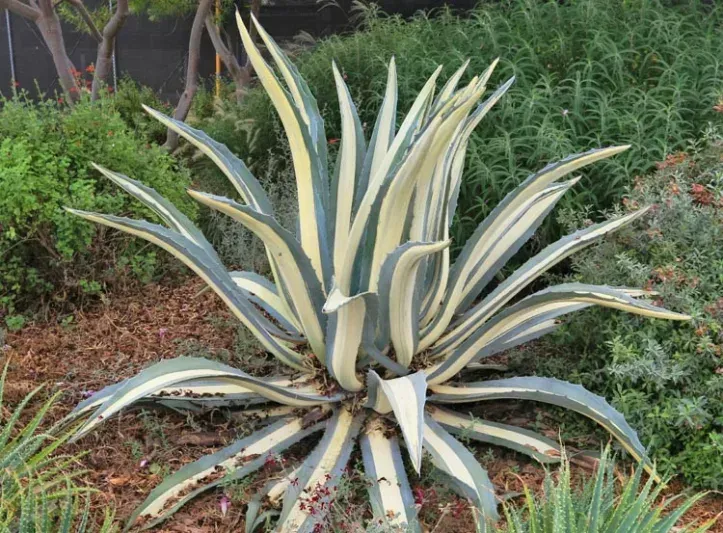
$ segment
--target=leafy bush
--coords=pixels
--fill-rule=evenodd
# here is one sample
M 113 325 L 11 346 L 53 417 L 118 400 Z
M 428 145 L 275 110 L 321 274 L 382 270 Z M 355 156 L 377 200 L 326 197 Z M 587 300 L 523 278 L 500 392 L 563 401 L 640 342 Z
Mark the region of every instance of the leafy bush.
M 705 145 L 694 146 L 689 154 L 672 154 L 655 173 L 639 179 L 625 201 L 629 205 L 654 205 L 652 212 L 642 221 L 573 259 L 574 281 L 593 283 L 605 280 L 615 285 L 642 285 L 660 292 L 659 301 L 693 316 L 692 322 L 644 321 L 628 315 L 609 313 L 599 309 L 583 312 L 562 329 L 556 339 L 539 347 L 539 357 L 524 356 L 527 363 L 536 365 L 538 372 L 569 376 L 569 368 L 576 368 L 574 380 L 609 398 L 641 432 L 664 472 L 682 474 L 694 485 L 723 489 L 723 245 L 723 146 L 720 135 L 711 132 Z
M 72 434 L 68 431 L 61 431 L 62 424 L 58 424 L 44 432 L 39 431 L 46 415 L 57 399 L 56 395 L 47 400 L 23 426 L 19 423 L 25 417 L 28 404 L 37 396 L 42 386 L 29 393 L 12 411 L 3 404 L 3 395 L 8 368 L 6 364 L 0 379 L 0 531 L 23 533 L 84 533 L 89 530 L 89 506 L 82 512 L 80 506 L 91 490 L 77 485 L 73 481 L 84 472 L 75 467 L 76 457 L 57 455 L 56 451 Z M 109 533 L 116 530 L 112 525 L 113 513 L 108 509 L 102 525 L 96 530 L 102 533 Z
M 444 64 L 443 76 L 455 71 L 467 57 L 471 59 L 469 72 L 478 72 L 496 57 L 502 58 L 493 84 L 514 74 L 518 79 L 491 119 L 482 123 L 472 136 L 456 224 L 452 232 L 457 247 L 464 243 L 476 226 L 506 193 L 542 164 L 571 153 L 606 144 L 632 143 L 632 149 L 620 157 L 603 163 L 585 173 L 582 193 L 564 201 L 563 206 L 593 205 L 596 209 L 607 208 L 620 198 L 633 175 L 646 172 L 657 162 L 695 138 L 709 120 L 720 120 L 712 108 L 723 88 L 723 42 L 720 38 L 723 9 L 693 0 L 665 8 L 656 0 L 576 0 L 569 2 L 529 0 L 488 1 L 461 18 L 444 11 L 405 22 L 397 17 L 383 17 L 372 11 L 366 15 L 366 31 L 321 41 L 315 49 L 298 57 L 300 71 L 321 103 L 330 141 L 341 137 L 334 83 L 327 70 L 335 59 L 353 92 L 367 135 L 371 130 L 383 96 L 386 62 L 395 54 L 400 75 L 399 112 L 408 110 L 417 89 L 439 64 Z M 259 176 L 275 165 L 278 181 L 288 178 L 279 123 L 266 96 L 259 90 L 252 90 L 240 110 L 228 102 L 222 112 L 200 126 L 243 158 Z M 538 236 L 538 246 L 557 238 L 559 229 L 547 224 Z M 199 180 L 213 171 L 206 165 L 199 174 Z
M 104 284 L 128 277 L 126 273 L 145 279 L 153 273 L 158 261 L 154 252 L 145 249 L 134 241 L 97 231 L 95 227 L 66 216 L 63 206 L 109 210 L 121 215 L 144 212 L 104 181 L 91 166 L 91 161 L 104 161 L 121 172 L 131 174 L 173 198 L 184 211 L 193 216 L 196 211 L 183 191 L 190 182 L 188 172 L 161 149 L 148 143 L 125 124 L 109 96 L 96 103 L 83 101 L 70 108 L 51 100 L 35 103 L 19 96 L 0 103 L 0 214 L 0 314 L 13 313 L 14 309 L 99 291 Z
M 146 105 L 170 114 L 173 110 L 172 105 L 168 102 L 161 100 L 157 94 L 152 88 L 138 84 L 127 75 L 119 80 L 117 91 L 112 99 L 113 106 L 127 125 L 148 140 L 160 144 L 164 143 L 167 129 L 157 122 L 151 119 L 142 109 L 142 105 Z
M 398 130 L 395 125 L 398 82 L 394 60 L 389 63 L 384 101 L 367 146 L 356 108 L 341 73 L 333 67 L 344 133 L 334 173 L 329 181 L 327 139 L 316 101 L 293 64 L 254 19 L 254 23 L 289 91 L 264 59 L 239 17 L 242 41 L 257 74 L 273 99 L 287 134 L 297 181 L 298 231 L 295 235 L 279 225 L 271 198 L 243 162 L 203 132 L 151 109 L 148 113 L 189 141 L 219 166 L 245 203 L 191 189 L 191 198 L 245 226 L 263 241 L 274 282 L 251 272 L 229 271 L 202 232 L 164 197 L 128 177 L 103 169 L 103 174 L 160 216 L 166 225 L 74 209 L 68 211 L 87 220 L 139 236 L 163 248 L 195 271 L 278 362 L 279 375 L 254 376 L 214 360 L 185 356 L 158 362 L 126 381 L 104 388 L 77 406 L 73 414 L 86 419 L 75 436 L 83 436 L 121 410 L 139 402 L 157 403 L 190 413 L 204 408 L 241 407 L 241 417 L 270 423 L 217 452 L 182 467 L 156 487 L 130 518 L 128 525 L 151 529 L 196 496 L 221 485 L 253 476 L 262 468 L 286 463 L 277 457 L 309 436 L 317 445 L 290 455 L 305 458 L 264 485 L 247 507 L 246 528 L 253 530 L 281 503 L 277 532 L 341 530 L 329 513 L 355 447 L 359 445 L 369 488 L 374 525 L 421 531 L 399 444 L 403 439 L 413 470 L 420 475 L 424 450 L 452 488 L 470 500 L 478 532 L 498 516 L 493 485 L 474 455 L 452 435 L 508 447 L 546 463 L 559 461 L 560 446 L 544 436 L 510 425 L 484 421 L 448 407 L 494 400 L 526 399 L 563 407 L 600 423 L 649 471 L 653 466 L 634 429 L 604 399 L 566 381 L 532 376 L 473 382 L 479 361 L 549 331 L 558 317 L 595 304 L 644 316 L 686 321 L 691 318 L 647 303 L 649 291 L 584 284 L 559 284 L 518 299 L 544 273 L 571 254 L 645 215 L 642 209 L 571 234 L 548 246 L 477 302 L 478 297 L 578 179 L 560 180 L 581 168 L 624 152 L 628 147 L 598 148 L 567 157 L 540 170 L 519 185 L 479 226 L 452 265 L 448 238 L 470 134 L 513 83 L 511 78 L 480 103 L 495 63 L 466 85 L 458 84 L 463 68 L 450 78 L 434 99 L 438 69 L 423 86 Z
M 652 476 L 644 485 L 642 481 L 643 469 L 638 467 L 633 475 L 623 482 L 621 487 L 617 488 L 615 466 L 610 457 L 610 450 L 606 449 L 601 456 L 595 477 L 585 482 L 581 491 L 574 489 L 569 460 L 565 457 L 556 475 L 547 474 L 543 484 L 544 493 L 541 498 L 534 498 L 529 490 L 525 487 L 525 504 L 520 510 L 506 504 L 505 511 L 508 526 L 500 531 L 506 533 L 553 533 L 561 531 L 596 533 L 611 533 L 620 531 L 640 533 L 703 532 L 709 529 L 715 521 L 711 521 L 694 528 L 693 524 L 680 527 L 676 524 L 703 495 L 685 499 L 673 511 L 670 505 L 673 500 L 659 501 L 665 486 L 661 483 L 655 487 Z

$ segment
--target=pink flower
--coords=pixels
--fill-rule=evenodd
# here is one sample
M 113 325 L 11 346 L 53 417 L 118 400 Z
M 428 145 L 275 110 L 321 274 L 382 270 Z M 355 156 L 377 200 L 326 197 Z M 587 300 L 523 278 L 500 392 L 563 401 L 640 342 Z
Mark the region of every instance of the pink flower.
M 160 339 L 163 340 L 168 332 L 168 328 L 163 327 L 159 329 L 158 334 Z
M 221 512 L 223 516 L 227 516 L 226 515 L 231 504 L 231 502 L 229 498 L 225 495 L 223 495 L 220 500 L 219 504 Z
M 139 464 L 140 469 L 141 468 L 145 468 L 148 464 L 148 460 L 146 459 L 142 459 Z

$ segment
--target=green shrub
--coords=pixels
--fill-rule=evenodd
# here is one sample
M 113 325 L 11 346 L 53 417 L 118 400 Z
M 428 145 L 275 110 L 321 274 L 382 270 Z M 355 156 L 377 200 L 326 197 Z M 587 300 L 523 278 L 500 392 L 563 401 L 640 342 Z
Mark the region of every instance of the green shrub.
M 573 489 L 574 482 L 569 461 L 566 457 L 556 475 L 547 474 L 543 484 L 544 494 L 539 498 L 534 498 L 529 489 L 525 487 L 525 503 L 520 510 L 506 504 L 505 511 L 507 526 L 499 531 L 506 533 L 551 533 L 563 531 L 595 533 L 632 532 L 638 533 L 703 532 L 712 527 L 713 521 L 697 526 L 689 524 L 681 528 L 676 524 L 703 495 L 697 495 L 686 499 L 673 510 L 670 505 L 673 500 L 659 502 L 665 485 L 661 484 L 656 486 L 650 477 L 646 483 L 642 482 L 643 469 L 638 467 L 635 473 L 618 487 L 615 466 L 610 457 L 610 450 L 603 451 L 595 478 L 585 481 L 580 491 Z
M 95 227 L 67 216 L 62 206 L 109 210 L 115 213 L 138 214 L 141 210 L 102 179 L 89 163 L 96 162 L 133 176 L 170 196 L 190 215 L 195 215 L 195 208 L 186 197 L 184 189 L 190 182 L 188 172 L 160 148 L 152 145 L 126 125 L 109 97 L 93 104 L 83 100 L 71 109 L 51 100 L 35 103 L 20 96 L 0 102 L 0 209 L 0 316 L 37 304 L 100 291 L 104 284 L 124 279 L 126 273 L 143 279 L 152 275 L 158 261 L 154 252 L 146 249 L 132 239 L 122 238 L 111 232 L 99 232 Z
M 658 300 L 667 307 L 691 314 L 694 318 L 689 324 L 646 320 L 596 309 L 584 312 L 564 326 L 554 338 L 537 348 L 538 358 L 522 353 L 524 364 L 534 364 L 539 373 L 569 376 L 569 368 L 576 368 L 575 380 L 608 397 L 639 431 L 662 469 L 669 473 L 682 473 L 693 485 L 723 489 L 723 211 L 723 143 L 720 135 L 711 133 L 705 146 L 694 146 L 689 155 L 678 154 L 670 156 L 657 172 L 638 180 L 625 202 L 629 205 L 654 205 L 653 209 L 643 222 L 620 232 L 599 246 L 573 258 L 574 280 L 589 283 L 607 282 L 612 285 L 645 286 L 660 293 Z
M 143 104 L 168 114 L 173 113 L 173 106 L 168 102 L 162 100 L 152 88 L 140 85 L 128 76 L 124 76 L 118 83 L 118 88 L 112 100 L 113 106 L 128 126 L 147 139 L 158 144 L 165 142 L 166 134 L 166 128 L 148 116 L 142 108 Z
M 480 72 L 495 57 L 503 58 L 489 86 L 493 87 L 516 73 L 516 83 L 471 139 L 457 222 L 453 234 L 456 243 L 464 243 L 477 225 L 509 190 L 542 164 L 588 148 L 623 143 L 634 145 L 625 155 L 586 171 L 580 194 L 563 205 L 608 207 L 621 196 L 631 177 L 648 171 L 652 165 L 697 136 L 708 120 L 720 120 L 712 109 L 723 86 L 723 42 L 720 38 L 723 10 L 691 1 L 675 7 L 663 7 L 655 0 L 575 0 L 568 2 L 527 0 L 484 3 L 462 19 L 446 11 L 404 22 L 398 17 L 367 16 L 366 31 L 322 41 L 312 52 L 301 55 L 296 62 L 322 107 L 330 140 L 340 137 L 334 82 L 328 74 L 331 61 L 335 60 L 347 79 L 368 135 L 383 95 L 387 60 L 395 54 L 399 73 L 399 113 L 406 112 L 416 91 L 439 63 L 444 65 L 443 78 L 459 67 L 466 58 L 472 58 L 468 73 Z M 228 102 L 222 112 L 201 124 L 203 129 L 242 157 L 259 176 L 274 166 L 279 180 L 287 177 L 278 120 L 263 92 L 252 89 L 240 110 Z M 556 228 L 547 224 L 538 238 L 546 243 L 558 235 Z M 206 162 L 197 175 L 200 179 L 212 172 Z

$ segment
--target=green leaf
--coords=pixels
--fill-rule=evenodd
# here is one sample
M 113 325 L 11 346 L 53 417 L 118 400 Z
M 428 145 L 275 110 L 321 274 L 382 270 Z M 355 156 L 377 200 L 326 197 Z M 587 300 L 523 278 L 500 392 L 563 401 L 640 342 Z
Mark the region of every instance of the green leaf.
M 299 467 L 296 482 L 289 487 L 284 497 L 282 512 L 276 529 L 277 533 L 295 533 L 301 531 L 311 531 L 316 521 L 323 520 L 323 516 L 329 509 L 329 505 L 335 494 L 335 488 L 344 472 L 366 414 L 364 412 L 354 415 L 343 404 L 336 411 L 331 419 L 327 421 L 324 436 L 312 452 Z M 305 494 L 306 504 L 302 499 L 302 494 Z M 329 489 L 329 494 L 323 489 Z
M 420 531 L 414 499 L 405 470 L 400 449 L 396 437 L 387 437 L 383 426 L 372 419 L 360 438 L 360 443 L 364 465 L 365 475 L 368 479 L 368 491 L 373 513 L 373 519 L 375 523 L 383 524 L 391 530 L 398 529 L 415 533 Z
M 314 270 L 312 263 L 299 242 L 272 217 L 226 198 L 196 191 L 189 191 L 190 196 L 203 204 L 225 214 L 244 225 L 265 242 L 274 257 L 283 286 L 287 289 L 300 323 L 312 349 L 321 362 L 325 361 L 325 347 L 324 332 L 325 320 L 321 310 L 324 300 L 324 295 L 321 283 Z
M 87 220 L 105 225 L 145 239 L 168 251 L 197 273 L 222 299 L 234 314 L 254 335 L 266 348 L 284 363 L 293 368 L 300 370 L 305 369 L 301 363 L 299 355 L 285 342 L 286 333 L 258 312 L 235 284 L 225 269 L 216 258 L 210 256 L 193 242 L 182 235 L 159 225 L 117 216 L 93 213 L 71 209 L 66 210 Z
M 421 371 L 414 374 L 387 380 L 382 379 L 376 372 L 370 369 L 368 378 L 369 386 L 369 397 L 367 406 L 382 414 L 393 411 L 395 420 L 401 429 L 413 467 L 418 474 L 421 468 L 425 401 L 427 388 L 426 375 Z
M 560 461 L 561 451 L 557 443 L 537 433 L 506 424 L 495 423 L 431 405 L 428 408 L 429 415 L 445 429 L 451 433 L 461 437 L 499 446 L 510 448 L 534 458 L 542 463 L 555 463 Z
M 339 401 L 340 396 L 322 396 L 314 388 L 303 387 L 295 388 L 292 383 L 278 384 L 272 381 L 255 378 L 237 369 L 207 359 L 187 357 L 179 357 L 162 361 L 146 369 L 127 381 L 120 387 L 98 407 L 91 417 L 77 432 L 74 440 L 78 439 L 97 425 L 122 409 L 145 397 L 153 395 L 176 384 L 201 379 L 219 379 L 225 384 L 237 384 L 272 401 L 286 405 L 293 405 L 301 407 L 327 404 Z
M 317 424 L 310 427 L 304 427 L 303 417 L 283 419 L 213 454 L 205 456 L 194 462 L 186 465 L 163 481 L 133 513 L 127 522 L 126 531 L 136 524 L 144 530 L 155 526 L 170 516 L 186 503 L 200 494 L 217 486 L 238 480 L 263 467 L 269 459 L 273 459 L 275 455 L 309 435 L 323 428 L 323 424 Z
M 498 399 L 514 399 L 533 400 L 563 407 L 584 415 L 598 423 L 614 436 L 635 459 L 644 463 L 650 472 L 651 468 L 646 452 L 635 431 L 625 420 L 622 414 L 609 405 L 605 399 L 588 391 L 581 386 L 551 378 L 533 377 L 515 377 L 513 378 L 463 384 L 459 386 L 447 385 L 430 385 L 430 389 L 433 393 L 427 400 L 432 403 L 465 403 Z
M 433 464 L 451 479 L 456 489 L 474 502 L 478 512 L 474 513 L 478 532 L 486 531 L 486 525 L 488 521 L 496 521 L 498 517 L 496 509 L 497 504 L 493 487 L 486 472 L 476 459 L 473 454 L 428 416 L 425 423 L 424 432 L 424 449 L 430 453 Z

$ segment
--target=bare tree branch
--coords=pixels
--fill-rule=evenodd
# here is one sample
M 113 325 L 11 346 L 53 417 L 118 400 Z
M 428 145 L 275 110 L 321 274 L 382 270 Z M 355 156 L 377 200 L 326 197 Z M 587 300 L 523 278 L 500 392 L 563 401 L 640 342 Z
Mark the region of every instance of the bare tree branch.
M 40 17 L 40 11 L 34 7 L 17 0 L 0 0 L 0 8 L 4 8 L 24 18 L 35 21 Z
M 218 26 L 214 23 L 213 18 L 209 15 L 206 19 L 206 27 L 216 52 L 226 66 L 230 75 L 234 81 L 236 98 L 237 102 L 241 102 L 251 81 L 251 76 L 253 72 L 253 68 L 248 58 L 242 66 L 222 38 Z M 251 13 L 254 17 L 258 18 L 261 6 L 261 0 L 252 0 L 250 8 Z M 256 41 L 257 33 L 255 25 L 250 23 L 250 34 L 252 41 Z
M 80 15 L 88 27 L 91 34 L 98 43 L 102 43 L 103 37 L 94 22 L 83 1 L 81 0 L 68 0 L 69 2 L 75 9 Z
M 112 57 L 116 39 L 118 33 L 123 26 L 129 14 L 129 9 L 128 0 L 117 0 L 115 12 L 103 29 L 102 39 L 98 49 L 95 65 L 95 73 L 92 85 L 91 95 L 91 99 L 95 100 L 99 97 L 101 85 L 105 80 L 110 72 L 112 67 Z
M 180 98 L 174 113 L 174 119 L 182 121 L 186 119 L 196 92 L 198 87 L 198 74 L 200 58 L 200 49 L 205 20 L 210 11 L 213 0 L 200 0 L 196 12 L 193 23 L 189 40 L 188 62 L 186 72 L 186 81 L 184 91 Z M 170 150 L 174 150 L 178 145 L 178 135 L 170 129 L 168 129 L 165 147 Z
M 77 81 L 73 74 L 74 67 L 67 53 L 61 27 L 60 21 L 54 7 L 52 0 L 31 0 L 32 5 L 23 4 L 14 0 L 0 0 L 0 6 L 4 6 L 23 16 L 21 12 L 29 15 L 29 19 L 36 24 L 51 55 L 61 85 L 69 102 L 75 101 L 79 96 Z M 13 5 L 16 9 L 20 6 L 25 6 L 19 11 L 13 9 Z
M 258 20 L 261 6 L 262 0 L 251 0 L 250 9 L 250 14 Z M 256 42 L 258 32 L 255 24 L 251 23 L 249 25 L 249 35 L 252 42 Z M 247 53 L 247 58 L 246 62 L 245 67 L 250 68 L 250 60 Z
M 235 56 L 223 41 L 218 27 L 213 20 L 213 19 L 210 15 L 206 17 L 205 26 L 209 34 L 211 40 L 216 52 L 221 58 L 221 59 L 231 74 L 234 79 L 240 72 L 241 68 L 240 64 Z

